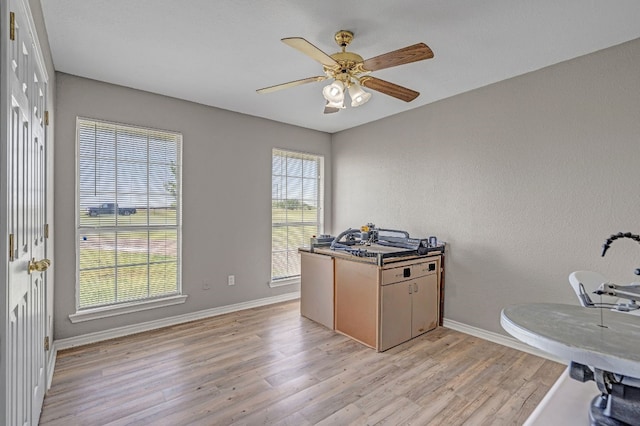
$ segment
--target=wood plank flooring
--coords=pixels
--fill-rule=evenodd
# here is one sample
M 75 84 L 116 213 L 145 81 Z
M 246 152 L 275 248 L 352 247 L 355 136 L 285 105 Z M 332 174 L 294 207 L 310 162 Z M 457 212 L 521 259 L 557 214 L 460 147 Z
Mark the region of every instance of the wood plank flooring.
M 40 425 L 296 425 L 430 425 L 518 425 L 523 423 L 564 369 L 563 365 L 442 327 L 380 354 L 299 315 L 299 301 L 292 301 L 211 318 L 59 352 L 51 389 L 46 395 Z

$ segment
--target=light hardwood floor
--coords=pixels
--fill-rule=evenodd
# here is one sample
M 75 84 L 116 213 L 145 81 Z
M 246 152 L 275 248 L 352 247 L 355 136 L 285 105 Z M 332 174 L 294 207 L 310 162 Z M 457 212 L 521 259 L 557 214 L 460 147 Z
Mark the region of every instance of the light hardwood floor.
M 383 353 L 379 353 L 300 316 L 298 300 L 229 314 L 59 352 L 51 389 L 46 396 L 40 425 L 256 425 L 260 424 L 304 425 L 315 424 L 462 425 L 518 425 L 523 423 L 564 369 L 563 365 L 442 327 Z

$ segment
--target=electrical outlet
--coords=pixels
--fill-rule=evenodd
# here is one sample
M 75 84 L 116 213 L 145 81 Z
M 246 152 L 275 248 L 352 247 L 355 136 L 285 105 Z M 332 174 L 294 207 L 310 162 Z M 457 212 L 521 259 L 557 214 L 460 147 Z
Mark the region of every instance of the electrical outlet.
M 202 289 L 205 290 L 209 290 L 211 287 L 210 283 L 204 280 L 202 282 Z
M 233 275 L 229 275 L 228 278 L 228 285 L 231 286 L 235 285 L 235 276 Z

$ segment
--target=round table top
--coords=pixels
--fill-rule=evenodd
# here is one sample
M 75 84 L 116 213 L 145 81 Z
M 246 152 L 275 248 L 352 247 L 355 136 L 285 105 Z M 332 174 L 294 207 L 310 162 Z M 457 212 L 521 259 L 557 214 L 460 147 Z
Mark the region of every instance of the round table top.
M 540 303 L 509 306 L 503 309 L 501 315 L 501 325 L 510 334 L 523 342 L 564 359 L 622 375 L 640 378 L 640 317 L 606 309 L 588 308 L 572 305 Z M 604 326 L 601 326 L 601 313 Z

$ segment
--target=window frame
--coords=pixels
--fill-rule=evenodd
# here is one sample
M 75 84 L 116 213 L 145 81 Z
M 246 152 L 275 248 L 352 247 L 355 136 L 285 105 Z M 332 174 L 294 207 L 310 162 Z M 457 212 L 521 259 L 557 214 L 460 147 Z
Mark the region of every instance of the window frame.
M 75 313 L 68 316 L 73 323 L 81 322 L 150 309 L 184 303 L 188 296 L 182 293 L 182 168 L 183 135 L 179 132 L 85 117 L 77 115 L 75 133 L 75 152 L 76 156 L 75 161 L 76 172 L 75 177 L 75 298 Z M 176 231 L 176 292 L 168 294 L 118 302 L 96 306 L 80 307 L 80 258 L 81 248 L 79 244 L 79 239 L 82 233 L 91 230 L 99 230 L 101 226 L 89 227 L 81 225 L 81 212 L 80 161 L 80 125 L 82 121 L 96 123 L 148 132 L 171 134 L 177 137 L 176 161 L 177 165 L 175 176 L 176 184 L 176 225 L 149 224 L 130 226 L 121 228 L 116 225 L 103 227 L 107 229 L 111 228 L 115 232 L 119 229 L 124 230 L 142 230 L 150 231 L 167 230 Z M 149 164 L 149 156 L 146 163 Z M 117 190 L 115 202 L 117 202 Z
M 324 232 L 325 190 L 325 160 L 324 155 L 316 153 L 300 151 L 287 148 L 273 147 L 271 153 L 271 204 L 271 240 L 270 263 L 270 278 L 269 285 L 271 288 L 300 283 L 300 274 L 281 277 L 274 277 L 273 259 L 274 253 L 274 241 L 273 237 L 274 225 L 274 210 L 273 202 L 277 200 L 273 197 L 274 174 L 273 163 L 276 153 L 283 153 L 287 156 L 312 157 L 317 163 L 318 175 L 315 177 L 317 194 L 315 201 L 317 205 L 316 224 L 316 230 L 315 235 L 319 235 Z M 295 251 L 299 248 L 310 248 L 310 242 L 308 239 L 304 241 L 302 246 L 295 247 Z M 292 250 L 287 241 L 287 251 Z M 289 176 L 288 173 L 283 176 Z M 304 179 L 304 172 L 302 172 Z

